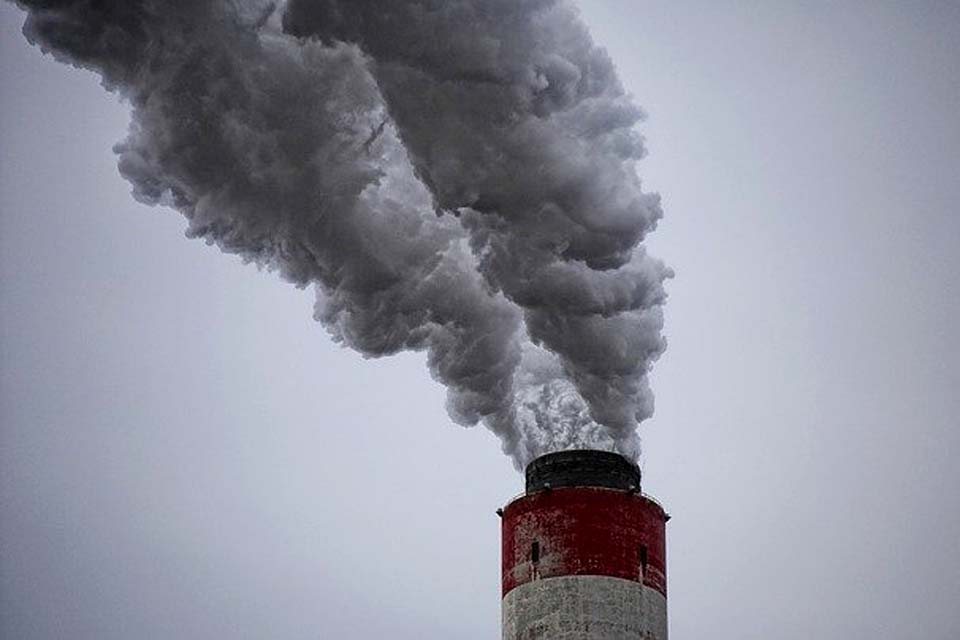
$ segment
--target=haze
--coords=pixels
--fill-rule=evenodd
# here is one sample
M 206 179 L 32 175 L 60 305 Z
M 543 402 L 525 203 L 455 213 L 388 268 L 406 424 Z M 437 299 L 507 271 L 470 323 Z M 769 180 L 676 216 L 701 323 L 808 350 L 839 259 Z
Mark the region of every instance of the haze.
M 652 375 L 657 414 L 642 427 L 645 489 L 667 505 L 671 636 L 682 639 L 852 638 L 953 640 L 960 636 L 959 364 L 960 241 L 960 8 L 950 3 L 734 4 L 598 1 L 581 3 L 595 40 L 608 48 L 624 83 L 651 117 L 642 127 L 651 153 L 640 166 L 645 186 L 662 194 L 665 218 L 649 245 L 677 271 L 666 308 L 667 351 Z M 22 40 L 22 12 L 7 2 L 0 7 L 0 635 L 6 638 L 493 638 L 499 635 L 499 523 L 493 511 L 521 489 L 521 481 L 491 433 L 450 425 L 441 391 L 415 354 L 368 362 L 336 346 L 311 318 L 313 296 L 199 242 L 185 240 L 179 214 L 136 204 L 116 169 L 111 146 L 124 135 L 128 112 L 88 74 L 57 64 Z

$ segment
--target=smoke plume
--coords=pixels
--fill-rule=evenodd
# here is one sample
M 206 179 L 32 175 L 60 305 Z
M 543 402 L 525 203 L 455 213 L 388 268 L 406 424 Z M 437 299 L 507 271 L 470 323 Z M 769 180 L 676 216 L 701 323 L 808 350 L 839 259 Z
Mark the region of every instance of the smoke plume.
M 127 138 L 115 146 L 120 170 L 140 202 L 174 208 L 188 219 L 187 234 L 277 272 L 292 283 L 316 288 L 316 317 L 336 340 L 370 358 L 422 349 L 433 376 L 447 388 L 447 412 L 460 425 L 483 423 L 496 433 L 518 466 L 549 450 L 578 447 L 614 449 L 634 458 L 639 452 L 636 426 L 654 411 L 647 373 L 666 345 L 661 334 L 666 266 L 646 254 L 641 243 L 662 216 L 657 195 L 643 192 L 634 166 L 645 152 L 635 126 L 643 115 L 620 85 L 608 55 L 594 44 L 573 7 L 563 0 L 137 0 L 15 0 L 27 13 L 24 32 L 29 41 L 64 62 L 98 73 L 105 87 L 130 103 L 132 116 Z

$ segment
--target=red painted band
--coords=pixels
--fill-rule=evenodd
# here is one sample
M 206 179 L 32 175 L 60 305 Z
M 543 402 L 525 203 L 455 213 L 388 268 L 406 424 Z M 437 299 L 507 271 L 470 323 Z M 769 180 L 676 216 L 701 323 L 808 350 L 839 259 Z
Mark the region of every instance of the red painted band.
M 516 587 L 540 578 L 583 575 L 616 577 L 634 581 L 655 589 L 666 597 L 665 546 L 665 524 L 667 516 L 658 504 L 640 495 L 617 490 L 589 487 L 570 487 L 544 491 L 518 498 L 505 508 L 502 520 L 502 592 L 504 596 Z

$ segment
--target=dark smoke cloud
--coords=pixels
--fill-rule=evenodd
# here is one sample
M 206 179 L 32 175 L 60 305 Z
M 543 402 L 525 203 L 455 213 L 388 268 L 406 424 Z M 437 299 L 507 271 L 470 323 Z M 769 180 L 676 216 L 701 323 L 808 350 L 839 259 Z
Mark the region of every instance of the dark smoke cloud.
M 460 424 L 483 422 L 496 433 L 518 465 L 547 450 L 580 446 L 610 448 L 637 455 L 636 424 L 653 413 L 646 373 L 664 348 L 661 309 L 668 270 L 639 245 L 661 215 L 657 196 L 642 192 L 634 164 L 645 152 L 634 127 L 643 115 L 624 92 L 607 55 L 596 46 L 568 3 L 543 0 L 292 0 L 286 4 L 252 0 L 17 0 L 27 12 L 26 38 L 63 61 L 94 71 L 133 107 L 129 136 L 115 147 L 121 172 L 141 202 L 171 206 L 188 218 L 188 234 L 273 270 L 300 286 L 316 286 L 316 316 L 337 340 L 371 358 L 408 350 L 425 350 L 431 373 L 448 388 L 448 412 Z

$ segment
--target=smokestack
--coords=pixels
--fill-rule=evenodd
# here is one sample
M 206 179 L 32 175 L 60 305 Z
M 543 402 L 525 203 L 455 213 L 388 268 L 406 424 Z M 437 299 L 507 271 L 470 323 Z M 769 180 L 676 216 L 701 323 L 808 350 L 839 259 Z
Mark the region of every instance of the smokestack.
M 502 639 L 509 640 L 540 638 L 578 640 L 667 640 L 667 622 L 665 551 L 665 524 L 669 517 L 658 503 L 640 492 L 640 468 L 618 454 L 593 450 L 573 450 L 547 454 L 533 460 L 526 468 L 526 492 L 502 509 Z

